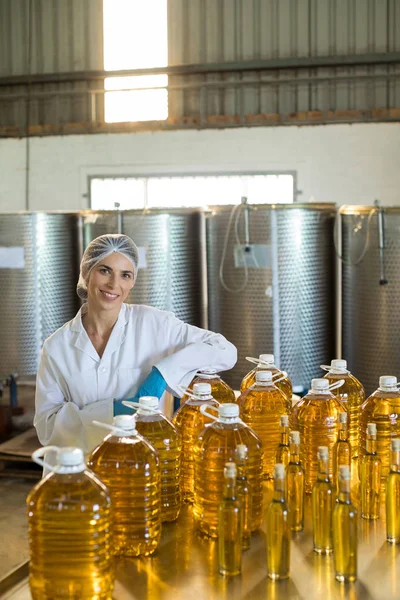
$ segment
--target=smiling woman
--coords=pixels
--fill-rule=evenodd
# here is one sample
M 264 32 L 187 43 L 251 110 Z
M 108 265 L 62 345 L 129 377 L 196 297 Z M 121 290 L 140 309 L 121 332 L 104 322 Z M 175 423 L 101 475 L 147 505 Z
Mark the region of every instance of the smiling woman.
M 102 429 L 93 425 L 92 421 L 97 420 L 112 424 L 113 416 L 133 411 L 122 404 L 123 399 L 137 400 L 142 395 L 158 396 L 164 406 L 168 396 L 181 396 L 181 387 L 186 388 L 198 369 L 213 367 L 219 372 L 233 367 L 237 357 L 236 348 L 221 335 L 186 324 L 175 317 L 172 313 L 141 305 L 127 305 L 125 301 L 136 280 L 138 268 L 138 248 L 128 236 L 117 234 L 99 236 L 88 245 L 82 259 L 77 293 L 85 302 L 75 318 L 66 324 L 45 341 L 41 355 L 37 379 L 35 426 L 41 443 L 45 445 L 78 446 L 87 454 L 103 439 Z

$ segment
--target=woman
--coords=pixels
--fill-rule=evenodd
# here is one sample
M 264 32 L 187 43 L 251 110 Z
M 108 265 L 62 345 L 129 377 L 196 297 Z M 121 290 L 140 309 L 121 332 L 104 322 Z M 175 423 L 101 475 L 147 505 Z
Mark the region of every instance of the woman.
M 44 445 L 80 446 L 87 455 L 103 438 L 105 431 L 92 424 L 93 419 L 111 424 L 114 415 L 132 411 L 120 402 L 127 398 L 136 399 L 143 395 L 154 395 L 161 399 L 168 392 L 176 396 L 182 396 L 182 388 L 187 386 L 198 369 L 212 366 L 219 371 L 232 368 L 237 360 L 236 348 L 222 336 L 184 323 L 171 313 L 142 305 L 129 305 L 124 302 L 135 283 L 138 267 L 138 248 L 128 236 L 118 235 L 102 235 L 92 241 L 86 249 L 82 259 L 77 294 L 86 301 L 75 317 L 46 340 L 42 349 L 37 378 L 35 425 L 40 442 Z

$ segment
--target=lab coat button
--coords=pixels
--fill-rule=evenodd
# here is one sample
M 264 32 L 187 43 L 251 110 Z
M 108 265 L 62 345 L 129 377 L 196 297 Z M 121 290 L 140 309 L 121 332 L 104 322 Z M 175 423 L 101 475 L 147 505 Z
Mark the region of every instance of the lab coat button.
M 104 374 L 105 373 L 107 369 L 104 367 L 102 367 L 101 370 Z

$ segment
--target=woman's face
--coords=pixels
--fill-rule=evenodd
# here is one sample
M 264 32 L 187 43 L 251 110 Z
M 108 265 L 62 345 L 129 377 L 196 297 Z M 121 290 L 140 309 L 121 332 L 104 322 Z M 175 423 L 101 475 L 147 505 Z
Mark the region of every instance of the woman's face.
M 90 273 L 87 286 L 88 292 L 88 302 L 91 307 L 101 310 L 112 310 L 119 309 L 127 297 L 134 284 L 134 275 L 132 263 L 123 255 L 117 252 L 113 252 L 94 267 Z

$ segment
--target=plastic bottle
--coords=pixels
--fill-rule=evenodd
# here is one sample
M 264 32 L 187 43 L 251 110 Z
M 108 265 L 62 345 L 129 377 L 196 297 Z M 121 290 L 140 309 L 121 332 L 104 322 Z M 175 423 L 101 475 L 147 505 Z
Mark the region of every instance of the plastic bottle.
M 285 468 L 286 468 L 289 462 L 290 458 L 289 433 L 289 415 L 280 415 L 280 442 L 276 448 L 275 457 L 275 464 L 284 464 Z
M 391 461 L 390 471 L 387 476 L 386 489 L 386 536 L 389 543 L 400 544 L 400 438 L 396 438 L 392 440 L 391 445 L 392 456 Z
M 259 371 L 270 371 L 273 376 L 273 380 L 277 387 L 285 394 L 286 398 L 290 401 L 290 406 L 292 399 L 292 384 L 286 372 L 280 370 L 274 363 L 274 354 L 260 354 L 258 359 L 251 357 L 246 357 L 246 360 L 258 365 L 250 371 L 243 379 L 240 388 L 241 393 L 253 386 L 256 381 L 256 373 Z
M 381 461 L 376 451 L 376 433 L 377 429 L 375 423 L 367 423 L 367 430 L 366 452 L 361 461 L 361 488 L 360 492 L 361 514 L 362 518 L 367 519 L 377 519 L 380 515 L 380 499 L 381 477 Z
M 27 496 L 28 530 L 30 553 L 30 571 L 29 584 L 33 600 L 62 600 L 76 598 L 83 600 L 111 600 L 114 582 L 112 551 L 112 527 L 110 494 L 104 484 L 92 473 L 86 467 L 82 450 L 78 448 L 48 446 L 38 449 L 32 456 L 33 460 L 53 471 L 36 485 Z M 52 467 L 40 459 L 50 451 L 57 452 L 57 465 Z
M 237 471 L 235 463 L 229 462 L 225 464 L 224 473 L 224 483 L 223 496 L 218 509 L 218 535 L 219 565 L 219 571 L 222 575 L 233 576 L 240 574 L 241 570 L 242 548 L 242 522 L 241 505 L 237 495 L 236 486 L 236 479 Z
M 397 378 L 393 376 L 382 376 L 379 380 L 379 388 L 365 401 L 361 407 L 360 426 L 360 439 L 359 456 L 360 464 L 366 450 L 366 435 L 367 423 L 371 422 L 377 424 L 377 452 L 382 462 L 381 477 L 381 489 L 384 489 L 386 478 L 390 468 L 391 450 L 391 439 L 400 436 L 400 392 L 398 386 Z
M 333 447 L 332 455 L 333 463 L 333 477 L 332 479 L 335 485 L 337 495 L 339 492 L 339 465 L 348 465 L 351 469 L 351 446 L 348 440 L 348 431 L 347 427 L 348 413 L 342 411 L 339 415 L 339 428 L 337 440 Z
M 114 416 L 113 426 L 95 422 L 93 422 L 111 431 L 99 446 L 94 449 L 87 464 L 107 486 L 110 492 L 113 505 L 113 538 L 114 554 L 120 556 L 148 556 L 154 552 L 159 542 L 161 529 L 160 463 L 155 449 L 137 431 L 134 417 L 130 415 Z
M 273 498 L 267 509 L 266 516 L 266 539 L 267 561 L 267 573 L 269 578 L 276 580 L 285 579 L 289 577 L 290 571 L 290 548 L 291 538 L 289 518 L 289 510 L 285 500 L 285 468 L 283 464 L 276 464 L 274 467 L 274 493 Z
M 312 492 L 312 510 L 313 532 L 313 539 L 314 551 L 319 554 L 330 554 L 333 550 L 332 527 L 332 518 L 334 502 L 335 490 L 329 478 L 329 470 L 328 466 L 329 460 L 329 451 L 327 446 L 320 446 L 318 450 L 319 470 L 316 482 L 314 484 Z
M 280 441 L 280 419 L 281 415 L 290 413 L 291 409 L 291 404 L 282 391 L 278 389 L 272 381 L 272 373 L 269 371 L 257 371 L 256 376 L 256 383 L 242 393 L 238 399 L 241 416 L 244 422 L 255 431 L 262 441 L 264 446 L 263 465 L 263 475 L 265 479 L 271 479 L 274 471 L 275 457 L 276 448 Z
M 193 395 L 178 409 L 173 418 L 173 422 L 180 432 L 182 441 L 181 466 L 181 489 L 182 499 L 188 502 L 193 502 L 194 498 L 194 462 L 193 449 L 198 436 L 203 430 L 206 424 L 211 424 L 211 419 L 200 411 L 201 406 L 205 404 L 213 405 L 217 411 L 218 403 L 211 394 L 211 385 L 208 383 L 198 383 L 193 385 Z
M 290 434 L 290 460 L 286 468 L 286 496 L 289 512 L 291 531 L 302 531 L 304 527 L 304 488 L 305 476 L 304 469 L 300 461 L 299 455 L 300 441 L 300 435 L 298 431 L 292 431 Z
M 217 373 L 216 369 L 210 368 L 206 368 L 199 371 L 189 385 L 187 390 L 192 390 L 195 383 L 209 383 L 211 386 L 211 394 L 218 403 L 236 403 L 236 397 L 234 392 L 230 387 Z M 182 397 L 180 402 L 181 406 L 186 402 L 189 396 L 186 392 Z
M 333 534 L 334 554 L 335 576 L 337 581 L 348 583 L 353 582 L 357 579 L 357 511 L 351 502 L 350 493 L 350 468 L 346 465 L 342 465 L 339 471 L 339 484 L 340 488 L 338 501 L 335 505 L 333 513 Z
M 175 425 L 159 411 L 159 402 L 158 397 L 144 396 L 139 399 L 139 403 L 124 401 L 124 404 L 138 409 L 135 415 L 136 429 L 152 446 L 157 451 L 160 462 L 161 476 L 161 522 L 175 521 L 178 517 L 181 505 L 180 482 L 181 452 L 182 446 L 180 433 Z
M 298 430 L 301 436 L 300 459 L 304 467 L 306 475 L 305 480 L 305 493 L 311 493 L 318 474 L 318 465 L 317 452 L 320 445 L 327 446 L 331 454 L 338 435 L 339 425 L 339 413 L 344 411 L 343 404 L 329 391 L 341 385 L 341 380 L 330 386 L 327 379 L 321 378 L 311 380 L 311 391 L 295 405 L 291 418 L 292 429 Z M 329 474 L 331 478 L 333 473 L 332 458 L 329 460 Z
M 359 437 L 359 424 L 360 408 L 365 399 L 365 393 L 363 385 L 347 369 L 347 361 L 342 359 L 333 359 L 330 366 L 321 365 L 321 368 L 329 371 L 325 376 L 331 384 L 343 378 L 344 384 L 336 390 L 335 394 L 342 403 L 348 414 L 348 423 L 349 441 L 351 446 L 352 458 L 358 457 Z
M 251 526 L 252 502 L 252 495 L 249 483 L 247 478 L 248 462 L 248 448 L 243 444 L 239 444 L 236 449 L 235 456 L 236 464 L 237 468 L 236 487 L 237 496 L 241 504 L 242 524 L 242 550 L 248 550 L 250 546 Z
M 219 406 L 219 416 L 217 417 L 208 412 L 208 406 L 202 406 L 201 411 L 215 421 L 212 425 L 206 427 L 197 439 L 194 449 L 195 468 L 194 479 L 194 515 L 198 529 L 203 533 L 214 538 L 218 535 L 218 507 L 222 497 L 223 489 L 223 471 L 226 462 L 235 461 L 235 453 L 238 445 L 243 444 L 248 448 L 248 464 L 247 473 L 248 481 L 252 491 L 252 507 L 251 530 L 260 529 L 262 517 L 262 443 L 258 437 L 239 417 L 239 405 L 227 403 Z

